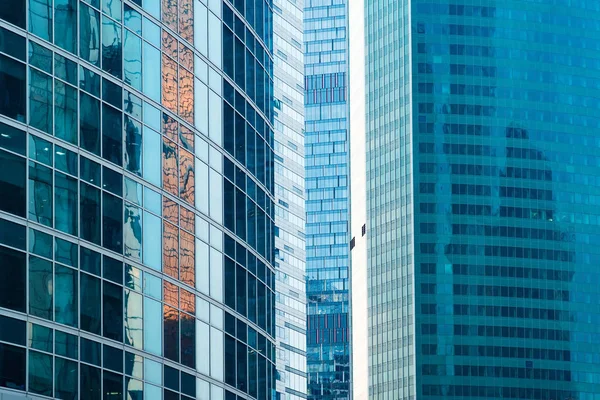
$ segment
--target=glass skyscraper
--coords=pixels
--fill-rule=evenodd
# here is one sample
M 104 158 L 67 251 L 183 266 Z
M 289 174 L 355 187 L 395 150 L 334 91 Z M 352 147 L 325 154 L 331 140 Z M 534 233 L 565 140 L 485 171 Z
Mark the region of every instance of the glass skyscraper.
M 308 315 L 307 331 L 308 399 L 349 399 L 350 380 L 349 277 L 349 168 L 348 105 L 348 37 L 347 2 L 343 0 L 309 0 L 304 3 L 305 112 L 306 218 L 306 259 Z
M 276 385 L 278 400 L 296 400 L 306 398 L 307 383 L 306 348 L 305 211 L 304 158 L 304 69 L 302 23 L 303 9 L 293 0 L 274 0 L 273 5 L 274 102 L 275 208 L 275 218 L 276 328 L 277 354 L 276 360 L 277 372 Z
M 600 310 L 599 306 L 600 220 L 600 3 L 594 0 L 498 1 L 445 0 L 365 1 L 366 67 L 366 117 L 370 399 L 457 399 L 598 399 L 600 388 Z
M 274 200 L 272 6 L 269 0 L 3 0 L 0 6 L 0 395 L 4 399 L 34 398 L 159 400 L 182 399 L 274 399 L 275 395 L 275 337 Z

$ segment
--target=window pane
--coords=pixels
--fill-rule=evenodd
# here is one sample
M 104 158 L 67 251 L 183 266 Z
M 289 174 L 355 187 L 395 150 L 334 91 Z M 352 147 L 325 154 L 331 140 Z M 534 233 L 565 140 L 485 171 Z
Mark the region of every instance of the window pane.
M 30 119 L 29 123 L 34 127 L 48 133 L 52 133 L 53 123 L 52 109 L 53 97 L 53 86 L 51 76 L 45 74 L 34 69 L 30 68 L 29 72 Z
M 124 120 L 125 138 L 125 166 L 129 171 L 141 176 L 142 172 L 142 127 L 140 123 L 126 115 Z
M 7 149 L 25 156 L 25 152 L 27 135 L 25 132 L 15 128 L 7 125 L 3 123 L 0 123 L 0 147 Z
M 97 97 L 100 97 L 100 76 L 96 73 L 80 65 L 79 68 L 79 87 L 89 93 Z
M 101 362 L 101 344 L 92 340 L 81 338 L 81 361 L 99 366 L 100 366 Z
M 128 30 L 125 30 L 124 39 L 124 78 L 125 82 L 134 88 L 141 91 L 142 89 L 142 42 L 140 38 Z
M 58 330 L 55 330 L 55 350 L 57 355 L 59 355 L 75 359 L 76 361 L 78 358 L 78 337 Z
M 99 67 L 99 58 L 100 30 L 99 13 L 91 8 L 81 3 L 80 4 L 80 56 L 85 60 Z
M 100 186 L 101 182 L 101 171 L 100 164 L 90 160 L 87 158 L 82 156 L 80 159 L 80 171 L 81 179 L 96 186 Z
M 77 222 L 78 224 L 77 216 L 78 200 L 77 179 L 76 179 L 55 171 L 55 228 L 66 233 L 77 235 Z
M 76 86 L 78 84 L 77 79 L 77 64 L 71 60 L 67 59 L 59 54 L 55 53 L 54 56 L 54 72 L 55 76 L 71 84 Z M 65 1 L 63 0 L 56 0 L 55 4 Z
M 40 325 L 29 323 L 29 330 L 28 343 L 29 347 L 39 350 L 48 352 L 52 352 L 53 334 L 53 330 L 49 328 Z
M 100 334 L 101 321 L 100 316 L 101 303 L 98 301 L 101 297 L 100 280 L 83 273 L 81 275 L 80 318 L 80 324 L 82 329 L 95 334 Z
M 76 271 L 70 268 L 55 264 L 55 282 L 56 288 L 55 311 L 55 316 L 56 322 L 65 324 L 70 326 L 77 327 L 77 322 L 78 308 L 77 304 L 78 296 L 78 283 Z
M 141 295 L 132 291 L 126 290 L 124 299 L 125 303 L 124 307 L 125 313 L 124 319 L 125 331 L 125 343 L 139 349 L 143 349 L 142 339 L 143 341 L 143 324 L 142 303 L 143 299 Z
M 75 244 L 65 240 L 59 238 L 55 238 L 55 261 L 65 264 L 69 266 L 77 268 L 78 266 L 78 246 Z
M 26 332 L 26 325 L 25 321 L 16 319 L 10 317 L 4 316 L 0 316 L 0 340 L 22 345 L 25 346 Z
M 119 111 L 108 105 L 103 103 L 102 110 L 102 157 L 107 160 L 112 162 L 120 166 L 122 165 L 122 113 Z
M 29 351 L 29 358 L 28 368 L 29 374 L 29 391 L 31 392 L 48 396 L 52 396 L 53 392 L 53 372 L 52 374 L 53 363 L 52 356 L 34 351 Z
M 4 0 L 4 6 L 0 8 L 0 18 L 22 28 L 25 28 L 25 8 L 26 2 L 23 0 Z
M 114 194 L 118 196 L 122 196 L 123 186 L 123 178 L 122 174 L 106 167 L 102 167 L 103 175 L 103 188 Z
M 73 144 L 77 145 L 77 105 L 78 101 L 77 94 L 77 89 L 58 80 L 55 80 L 55 121 L 54 132 L 55 136 Z
M 29 0 L 29 31 L 36 35 L 40 36 L 42 38 L 51 42 L 52 40 L 52 15 L 53 13 L 51 0 Z
M 103 229 L 103 246 L 118 253 L 122 254 L 123 250 L 123 201 L 117 197 L 104 192 L 103 195 L 103 217 L 102 221 Z
M 25 206 L 26 202 L 25 183 L 25 159 L 9 153 L 0 149 L 0 164 L 2 167 L 0 170 L 0 193 L 11 193 L 11 196 L 0 196 L 0 210 L 5 211 L 20 216 L 25 217 Z M 0 76 L 0 82 L 2 80 Z
M 149 44 L 144 42 L 143 55 L 143 70 L 142 74 L 143 82 L 143 92 L 148 96 L 155 101 L 160 102 L 161 84 L 161 71 L 160 67 L 161 63 L 160 51 Z
M 154 131 L 146 127 L 143 132 L 143 177 L 150 182 L 157 186 L 161 185 L 162 172 L 160 163 L 155 161 L 160 159 L 161 155 L 161 142 L 160 135 Z
M 81 183 L 81 197 L 80 202 L 81 212 L 80 216 L 81 236 L 84 239 L 97 244 L 100 244 L 100 230 L 101 226 L 98 222 L 100 219 L 100 190 L 89 185 Z
M 103 345 L 103 367 L 119 372 L 123 372 L 123 350 L 119 349 L 107 345 Z
M 71 151 L 64 148 L 60 146 L 55 146 L 55 153 L 54 157 L 55 161 L 55 167 L 60 170 L 71 175 L 78 176 L 78 157 L 77 153 Z
M 20 348 L 10 345 L 0 343 L 0 387 L 7 387 L 12 389 L 25 390 L 25 383 L 26 379 L 25 375 L 26 371 L 26 353 L 25 348 Z
M 80 386 L 81 390 L 81 399 L 92 400 L 101 400 L 101 373 L 99 368 L 92 367 L 84 364 L 81 364 Z
M 100 156 L 100 134 L 99 130 L 100 126 L 100 102 L 96 99 L 84 93 L 81 93 L 80 100 L 80 111 L 81 111 L 79 120 L 80 128 L 80 143 L 82 148 L 95 154 Z
M 162 355 L 162 329 L 160 328 L 162 324 L 162 308 L 160 303 L 144 296 L 144 316 L 143 320 L 144 326 L 144 349 L 149 352 L 158 355 Z
M 29 169 L 29 218 L 35 221 L 48 226 L 52 226 L 52 210 L 53 206 L 52 185 L 52 174 L 50 169 L 36 163 L 30 162 Z
M 142 238 L 143 242 L 143 263 L 156 270 L 161 270 L 162 254 L 161 250 L 162 246 L 161 223 L 161 219 L 146 211 L 144 211 L 144 217 L 142 226 L 143 230 Z
M 103 277 L 115 283 L 119 284 L 123 284 L 123 262 L 112 258 L 107 256 L 103 256 Z
M 126 395 L 128 400 L 143 400 L 143 384 L 141 381 L 133 379 L 126 377 Z
M 52 262 L 33 256 L 29 256 L 29 313 L 35 316 L 46 319 L 52 320 L 53 279 L 53 267 Z
M 123 376 L 115 373 L 109 372 L 105 370 L 103 373 L 103 382 L 104 400 L 123 400 Z
M 29 231 L 29 251 L 35 254 L 51 259 L 53 258 L 53 238 L 51 235 L 31 229 Z
M 125 221 L 124 236 L 125 255 L 141 261 L 142 253 L 142 213 L 141 209 L 132 205 L 126 203 L 125 208 L 125 213 L 124 217 Z
M 77 362 L 68 360 L 59 357 L 55 357 L 55 374 L 54 378 L 55 386 L 55 397 L 66 400 L 76 400 L 78 397 L 77 385 L 78 371 L 78 366 Z
M 163 325 L 164 335 L 164 356 L 169 359 L 178 362 L 179 360 L 179 345 L 180 337 L 179 316 L 179 312 L 174 308 L 164 304 L 163 311 L 163 319 L 164 327 Z
M 55 38 L 55 44 L 71 53 L 76 54 L 77 28 L 77 17 L 76 13 L 77 7 L 77 0 L 54 0 L 55 18 L 55 26 L 60 28 L 60 33 Z
M 30 158 L 47 165 L 52 166 L 53 161 L 52 157 L 53 151 L 53 147 L 52 143 L 33 135 L 29 135 L 29 156 Z
M 103 336 L 121 342 L 123 341 L 123 290 L 121 287 L 108 282 L 104 281 L 103 286 L 104 291 L 103 296 Z
M 25 123 L 26 108 L 25 65 L 0 54 L 0 113 L 6 116 Z M 0 7 L 1 10 L 5 7 Z
M 52 76 L 53 54 L 51 50 L 32 41 L 29 41 L 29 64 L 38 68 Z

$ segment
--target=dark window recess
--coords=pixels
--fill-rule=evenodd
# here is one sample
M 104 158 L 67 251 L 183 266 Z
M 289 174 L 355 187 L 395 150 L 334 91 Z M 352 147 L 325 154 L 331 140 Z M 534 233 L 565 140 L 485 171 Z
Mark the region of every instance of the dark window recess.
M 0 387 L 3 387 L 20 390 L 25 390 L 26 360 L 26 352 L 25 348 L 21 348 L 6 344 L 0 343 Z
M 25 254 L 8 248 L 0 247 L 0 307 L 11 309 L 16 311 L 25 312 L 25 306 L 26 300 L 25 296 L 26 290 L 26 268 L 25 264 L 26 260 Z
M 26 109 L 26 94 L 25 65 L 19 62 L 0 54 L 0 113 L 6 116 L 25 123 Z
M 350 250 L 352 250 L 355 246 L 355 239 L 354 236 L 351 240 L 350 245 Z
M 25 226 L 17 224 L 8 220 L 0 219 L 0 244 L 3 244 L 23 250 L 25 250 L 26 244 L 26 230 Z
M 25 159 L 7 152 L 0 150 L 0 164 L 2 167 L 0 170 L 0 193 L 5 194 L 0 197 L 0 210 L 24 217 L 25 215 L 26 204 Z M 0 76 L 0 86 L 2 79 Z M 5 195 L 8 193 L 12 195 Z
M 0 316 L 0 340 L 17 344 L 25 346 L 26 330 L 26 325 L 25 321 L 20 320 L 4 316 Z
M 2 7 L 0 7 L 0 19 L 4 20 L 17 26 L 25 29 L 26 14 L 25 9 L 26 0 L 2 0 Z
M 366 224 L 363 224 L 362 229 L 362 236 L 365 236 L 366 232 Z

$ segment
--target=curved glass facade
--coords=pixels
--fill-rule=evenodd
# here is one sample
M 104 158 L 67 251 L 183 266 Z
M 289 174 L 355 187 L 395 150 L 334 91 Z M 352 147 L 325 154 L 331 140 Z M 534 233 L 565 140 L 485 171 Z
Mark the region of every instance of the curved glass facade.
M 275 394 L 274 193 L 272 39 L 272 2 L 259 0 L 9 0 L 0 7 L 0 213 L 0 393 L 34 398 L 159 400 L 182 399 L 271 399 Z
M 600 4 L 595 1 L 435 1 L 366 2 L 367 62 L 367 155 L 369 231 L 370 359 L 370 389 L 373 399 L 427 398 L 597 399 L 600 392 L 600 318 L 598 280 L 599 246 L 600 106 Z

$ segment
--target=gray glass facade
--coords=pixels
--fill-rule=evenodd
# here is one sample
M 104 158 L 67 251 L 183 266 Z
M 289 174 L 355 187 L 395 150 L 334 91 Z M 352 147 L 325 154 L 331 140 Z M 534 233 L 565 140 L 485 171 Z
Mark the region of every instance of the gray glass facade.
M 274 203 L 272 3 L 260 0 L 5 0 L 0 7 L 0 317 L 0 398 L 120 399 L 213 399 L 217 400 L 266 399 L 275 398 L 275 334 Z
M 308 393 L 310 399 L 349 399 L 350 381 L 349 276 L 349 194 L 348 79 L 348 35 L 347 2 L 343 0 L 309 0 L 304 3 L 305 93 L 305 121 L 306 209 L 306 257 L 308 313 L 307 333 Z
M 597 399 L 600 392 L 600 316 L 598 287 L 600 172 L 600 96 L 600 4 L 596 1 L 524 1 L 414 0 L 390 2 L 370 1 L 365 3 L 366 61 L 366 132 L 367 174 L 370 397 L 374 399 L 499 398 L 528 399 Z

